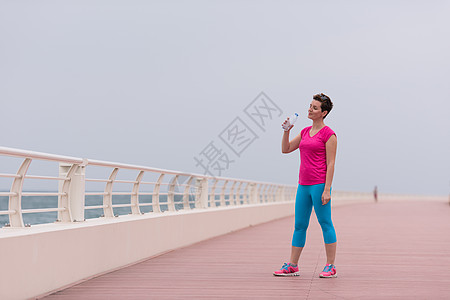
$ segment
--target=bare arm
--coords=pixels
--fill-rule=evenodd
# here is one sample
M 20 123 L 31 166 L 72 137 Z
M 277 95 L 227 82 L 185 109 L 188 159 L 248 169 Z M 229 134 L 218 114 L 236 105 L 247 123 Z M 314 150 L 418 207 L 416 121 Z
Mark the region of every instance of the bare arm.
M 337 139 L 335 135 L 332 135 L 326 143 L 326 157 L 327 169 L 325 186 L 324 191 L 322 197 L 322 204 L 324 205 L 328 203 L 331 199 L 331 187 L 333 179 L 335 166 L 335 161 L 337 146 Z
M 298 149 L 301 138 L 301 136 L 300 134 L 298 135 L 290 141 L 289 140 L 289 135 L 290 129 L 289 131 L 285 131 L 283 134 L 282 141 L 282 153 L 290 153 Z

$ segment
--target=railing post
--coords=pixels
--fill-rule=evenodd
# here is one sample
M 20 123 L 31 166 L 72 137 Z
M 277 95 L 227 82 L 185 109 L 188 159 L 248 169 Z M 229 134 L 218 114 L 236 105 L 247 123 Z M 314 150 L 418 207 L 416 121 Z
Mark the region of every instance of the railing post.
M 216 206 L 215 192 L 216 186 L 218 182 L 218 179 L 216 178 L 214 178 L 214 182 L 211 189 L 209 196 L 210 199 L 209 203 L 210 202 L 211 207 L 216 207 L 217 205 Z
M 206 178 L 197 178 L 196 184 L 197 190 L 196 201 L 196 205 L 195 203 L 196 208 L 208 208 L 208 196 L 209 192 L 208 187 L 208 179 Z
M 163 179 L 165 175 L 164 173 L 161 173 L 155 185 L 152 197 L 152 208 L 153 212 L 161 212 L 160 204 L 159 203 L 159 199 L 160 187 Z
M 275 188 L 275 184 L 274 186 L 273 184 L 269 186 L 269 200 L 270 198 L 269 202 L 275 202 L 275 198 L 276 196 L 274 195 L 275 191 L 274 192 Z
M 266 203 L 267 201 L 267 192 L 268 184 L 262 184 L 260 190 L 260 202 L 262 203 Z
M 119 170 L 119 168 L 115 167 L 117 168 L 114 168 L 111 174 L 105 187 L 105 192 L 103 197 L 104 215 L 106 218 L 110 218 L 114 217 L 114 213 L 112 205 L 113 205 L 112 200 L 112 193 L 114 181 Z
M 273 188 L 274 197 L 273 202 L 279 202 L 281 197 L 280 196 L 281 191 L 281 187 L 274 185 Z
M 190 176 L 190 177 L 187 182 L 184 190 L 183 197 L 183 209 L 190 209 L 190 205 L 189 200 L 191 185 L 192 181 L 196 178 L 194 176 Z
M 235 204 L 240 205 L 241 205 L 241 189 L 243 182 L 241 181 L 238 186 L 236 194 L 235 203 Z
M 236 183 L 236 181 L 233 181 L 233 183 L 230 189 L 229 200 L 229 205 L 236 205 L 236 196 L 234 191 Z
M 167 200 L 168 211 L 176 211 L 175 206 L 175 190 L 177 183 L 177 182 L 179 175 L 175 175 L 171 180 L 169 186 Z
M 284 186 L 280 187 L 280 201 L 285 202 L 287 201 L 286 197 L 286 193 L 285 192 L 286 188 L 287 187 Z
M 251 202 L 251 193 L 252 189 L 251 191 L 252 184 L 249 182 L 247 182 L 247 184 L 245 188 L 245 198 L 244 203 L 246 204 L 250 204 Z
M 13 210 L 16 212 L 9 215 L 10 225 L 12 227 L 24 227 L 21 209 L 21 203 L 23 182 L 29 166 L 32 160 L 31 158 L 25 158 L 17 173 L 19 176 L 14 179 L 10 192 L 15 194 L 9 197 L 9 210 Z
M 251 183 L 250 186 L 250 202 L 251 204 L 255 204 L 259 202 L 258 199 L 259 195 L 257 185 L 256 183 Z
M 71 181 L 69 195 L 70 210 L 72 215 L 72 222 L 80 222 L 85 220 L 84 212 L 85 204 L 85 166 L 79 165 L 72 177 L 71 176 Z
M 84 214 L 85 202 L 85 166 L 83 165 L 60 163 L 59 166 L 59 177 L 68 179 L 65 181 L 59 181 L 59 193 L 63 194 L 58 197 L 58 207 L 67 207 L 66 211 L 58 211 L 58 220 L 65 222 L 80 222 L 85 220 Z
M 220 196 L 220 203 L 222 207 L 226 206 L 225 195 L 225 190 L 227 185 L 229 181 L 230 180 L 225 180 L 224 182 Z
M 132 214 L 137 215 L 141 215 L 140 207 L 139 206 L 139 189 L 140 183 L 145 172 L 144 171 L 140 171 L 133 186 L 131 198 L 131 208 Z

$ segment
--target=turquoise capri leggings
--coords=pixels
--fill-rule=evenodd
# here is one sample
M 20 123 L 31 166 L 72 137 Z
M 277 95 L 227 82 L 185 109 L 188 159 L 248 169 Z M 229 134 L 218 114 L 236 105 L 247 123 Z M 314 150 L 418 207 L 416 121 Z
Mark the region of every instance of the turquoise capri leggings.
M 295 227 L 292 242 L 292 246 L 299 247 L 304 247 L 306 239 L 306 234 L 313 205 L 319 223 L 322 229 L 325 244 L 336 243 L 336 235 L 331 216 L 331 201 L 324 205 L 323 206 L 321 198 L 325 187 L 325 183 L 322 184 L 312 185 L 298 185 L 295 206 Z

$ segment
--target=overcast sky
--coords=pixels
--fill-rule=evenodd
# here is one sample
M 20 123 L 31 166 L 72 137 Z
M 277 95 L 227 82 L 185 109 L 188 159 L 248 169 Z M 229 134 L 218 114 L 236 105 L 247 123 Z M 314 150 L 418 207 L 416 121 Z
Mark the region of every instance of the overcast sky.
M 301 116 L 291 133 L 291 138 L 312 123 L 305 117 L 313 95 L 320 92 L 328 94 L 336 105 L 324 122 L 338 133 L 338 150 L 333 190 L 370 191 L 378 184 L 379 192 L 417 194 L 448 194 L 450 189 L 450 123 L 449 119 L 450 103 L 450 1 L 302 1 L 95 1 L 10 1 L 0 0 L 0 56 L 1 146 L 198 173 L 205 172 L 193 157 L 207 163 L 206 154 L 212 155 L 212 145 L 220 151 L 222 167 L 226 157 L 232 162 L 220 172 L 223 176 L 291 184 L 298 183 L 299 152 L 281 154 L 282 120 L 296 111 Z M 266 115 L 263 126 L 249 116 L 255 107 Z M 248 135 L 230 135 L 237 127 Z M 265 103 L 274 110 L 263 109 L 261 103 Z

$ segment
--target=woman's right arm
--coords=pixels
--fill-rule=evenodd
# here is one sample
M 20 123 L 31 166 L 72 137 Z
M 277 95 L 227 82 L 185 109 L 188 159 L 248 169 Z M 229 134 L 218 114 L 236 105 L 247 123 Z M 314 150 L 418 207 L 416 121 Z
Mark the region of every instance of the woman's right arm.
M 298 149 L 300 141 L 301 141 L 301 134 L 299 134 L 293 139 L 289 142 L 289 136 L 290 130 L 288 131 L 284 131 L 284 133 L 282 139 L 282 153 L 290 153 Z

